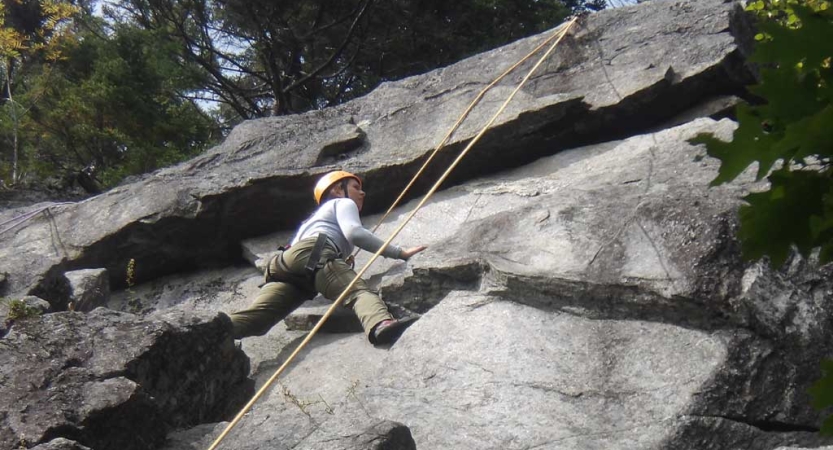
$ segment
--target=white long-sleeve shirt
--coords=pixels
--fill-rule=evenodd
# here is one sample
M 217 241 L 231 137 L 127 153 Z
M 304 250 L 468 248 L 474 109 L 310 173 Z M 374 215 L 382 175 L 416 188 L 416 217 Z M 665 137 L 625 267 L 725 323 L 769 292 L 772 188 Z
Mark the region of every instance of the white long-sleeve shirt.
M 346 198 L 334 198 L 323 203 L 309 219 L 302 224 L 292 241 L 292 245 L 303 239 L 315 236 L 322 233 L 328 236 L 337 247 L 344 258 L 352 254 L 355 245 L 366 251 L 374 253 L 383 245 L 384 241 L 362 226 L 357 205 L 353 200 Z M 401 259 L 401 247 L 390 244 L 381 255 L 385 257 Z

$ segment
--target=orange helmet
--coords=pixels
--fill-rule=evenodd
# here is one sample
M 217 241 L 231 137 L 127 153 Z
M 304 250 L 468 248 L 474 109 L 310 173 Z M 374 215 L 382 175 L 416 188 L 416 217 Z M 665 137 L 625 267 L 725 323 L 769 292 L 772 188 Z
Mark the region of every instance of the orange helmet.
M 362 188 L 362 183 L 358 176 L 345 171 L 334 171 L 326 174 L 318 181 L 314 189 L 314 195 L 316 203 L 320 204 L 323 195 L 331 186 L 340 181 L 349 178 L 353 178 L 359 183 L 359 187 Z

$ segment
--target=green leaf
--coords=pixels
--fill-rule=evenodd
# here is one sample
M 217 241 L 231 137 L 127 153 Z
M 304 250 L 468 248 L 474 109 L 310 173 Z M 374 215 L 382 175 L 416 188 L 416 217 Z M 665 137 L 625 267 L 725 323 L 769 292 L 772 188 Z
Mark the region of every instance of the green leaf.
M 810 224 L 814 240 L 821 243 L 821 248 L 819 256 L 820 262 L 824 264 L 833 260 L 833 192 L 829 192 L 823 197 L 824 207 L 824 215 L 821 217 L 812 217 Z M 828 177 L 832 174 L 828 170 Z
M 767 34 L 771 39 L 758 45 L 749 61 L 760 63 L 777 63 L 781 65 L 793 66 L 802 61 L 806 66 L 819 67 L 825 59 L 831 56 L 831 45 L 833 45 L 833 29 L 830 25 L 831 15 L 829 10 L 816 12 L 811 9 L 801 5 L 792 5 L 793 11 L 802 24 L 799 28 L 785 26 L 775 21 L 764 20 L 759 23 L 760 32 Z
M 772 186 L 769 191 L 750 194 L 744 198 L 749 204 L 740 208 L 741 227 L 739 233 L 744 257 L 754 260 L 769 255 L 774 265 L 779 266 L 786 260 L 793 245 L 805 256 L 820 243 L 818 238 L 814 238 L 812 221 L 816 221 L 825 215 L 823 198 L 831 189 L 830 178 L 818 172 L 812 171 L 790 171 L 786 169 L 779 169 L 768 176 Z
M 789 124 L 786 128 L 783 139 L 779 140 L 774 147 L 774 152 L 783 155 L 792 154 L 794 158 L 802 159 L 817 155 L 824 157 L 833 156 L 833 105 L 828 105 L 827 107 L 813 115 L 806 117 Z
M 784 157 L 773 150 L 773 145 L 776 141 L 775 136 L 764 131 L 764 121 L 757 109 L 746 105 L 738 105 L 737 110 L 739 126 L 735 131 L 732 142 L 721 141 L 708 134 L 699 134 L 688 141 L 695 144 L 705 144 L 709 155 L 720 160 L 721 164 L 717 177 L 710 183 L 713 186 L 732 181 L 750 165 L 755 162 L 759 163 L 757 179 L 762 179 L 778 159 Z
M 808 390 L 812 398 L 812 403 L 815 408 L 820 410 L 833 406 L 833 360 L 823 360 L 821 363 L 822 377 L 813 384 Z M 828 435 L 833 434 L 833 416 L 828 416 L 825 420 L 821 428 L 821 432 Z
M 824 108 L 827 102 L 820 98 L 819 78 L 816 73 L 805 74 L 791 67 L 783 66 L 776 69 L 761 69 L 761 83 L 749 88 L 750 92 L 767 100 L 767 104 L 754 108 L 763 116 L 779 122 L 789 122 L 815 113 Z
M 819 257 L 820 263 L 825 264 L 833 261 L 833 239 L 821 246 Z
M 821 409 L 833 406 L 833 360 L 828 359 L 821 361 L 822 377 L 808 389 L 813 399 L 813 406 L 818 409 Z
M 753 10 L 754 11 L 759 10 L 763 10 L 765 5 L 763 1 L 761 0 L 757 0 L 752 2 L 747 6 L 748 11 L 749 10 Z

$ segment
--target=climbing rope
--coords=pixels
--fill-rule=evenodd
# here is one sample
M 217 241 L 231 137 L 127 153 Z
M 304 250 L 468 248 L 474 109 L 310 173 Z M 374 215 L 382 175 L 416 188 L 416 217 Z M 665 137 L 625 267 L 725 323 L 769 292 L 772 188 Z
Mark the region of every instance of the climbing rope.
M 40 208 L 34 211 L 29 212 L 0 223 L 0 228 L 8 225 L 6 228 L 0 229 L 0 235 L 1 235 L 17 227 L 30 220 L 42 212 L 49 210 L 50 208 L 64 205 L 75 204 L 75 202 L 61 202 L 57 203 L 54 203 Z
M 497 118 L 505 109 L 509 103 L 543 62 L 547 59 L 577 20 L 574 16 L 557 34 L 557 38 L 550 46 L 545 53 L 530 70 L 497 111 L 480 131 L 460 153 L 414 209 L 361 269 L 337 299 L 332 304 L 315 326 L 306 337 L 286 360 L 264 384 L 234 418 L 207 450 L 215 450 L 232 429 L 238 424 L 243 417 L 283 372 L 300 352 L 309 342 L 344 299 L 348 293 L 369 268 L 372 263 L 378 258 L 415 215 L 438 189 L 469 151 L 488 130 Z
M 372 232 L 376 232 L 379 227 L 389 215 L 399 204 L 436 155 L 445 145 L 454 133 L 468 116 L 473 109 L 482 99 L 489 90 L 516 69 L 549 44 L 555 39 L 559 37 L 562 29 L 573 24 L 568 22 L 560 25 L 555 29 L 553 34 L 541 43 L 521 59 L 505 71 L 489 84 L 483 88 L 480 92 L 461 115 L 445 136 L 429 156 L 404 189 L 387 210 L 372 230 Z M 355 251 L 358 253 L 359 249 Z

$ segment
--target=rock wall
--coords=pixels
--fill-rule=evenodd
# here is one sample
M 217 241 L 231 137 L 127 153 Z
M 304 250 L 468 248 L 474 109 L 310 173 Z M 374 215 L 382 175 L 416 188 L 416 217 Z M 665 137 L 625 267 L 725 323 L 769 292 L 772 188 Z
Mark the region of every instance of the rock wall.
M 729 140 L 737 124 L 724 117 L 744 95 L 751 71 L 743 64 L 750 24 L 736 4 L 717 0 L 648 3 L 596 13 L 582 20 L 445 184 L 395 241 L 403 245 L 427 244 L 430 248 L 410 261 L 377 261 L 366 276 L 395 314 L 421 317 L 391 348 L 373 348 L 343 310 L 336 325 L 314 338 L 298 359 L 219 447 L 245 449 L 335 448 L 572 449 L 775 449 L 820 447 L 831 442 L 817 433 L 822 414 L 811 407 L 806 389 L 818 376 L 820 359 L 831 355 L 832 267 L 795 256 L 782 268 L 742 260 L 735 235 L 741 195 L 763 187 L 749 174 L 720 187 L 709 187 L 718 164 L 688 140 L 704 131 Z M 227 334 L 226 313 L 245 307 L 256 294 L 262 276 L 257 269 L 313 208 L 310 192 L 319 175 L 338 167 L 362 174 L 367 192 L 365 225 L 372 226 L 480 90 L 548 36 L 547 32 L 414 78 L 384 84 L 367 96 L 340 106 L 300 115 L 249 121 L 235 128 L 223 144 L 197 158 L 77 204 L 36 206 L 0 214 L 0 218 L 31 217 L 0 236 L 4 295 L 37 295 L 60 311 L 80 297 L 69 280 L 89 269 L 109 277 L 107 310 L 56 313 L 12 325 L 0 348 L 13 399 L 0 410 L 0 442 L 52 448 L 208 448 L 249 389 L 241 379 L 245 367 Z M 530 61 L 487 93 L 378 234 L 387 237 L 416 205 L 416 199 L 470 141 L 532 65 Z M 242 340 L 257 387 L 288 357 L 327 302 L 317 298 L 266 335 Z M 68 349 L 54 354 L 8 350 L 41 346 L 48 329 L 80 329 L 70 341 L 94 356 L 109 345 L 121 358 L 106 371 Z M 29 354 L 46 368 L 42 378 L 27 378 L 20 370 Z M 143 439 L 127 444 L 105 430 L 125 430 L 129 422 Z M 72 400 L 69 408 L 48 390 L 55 384 Z M 83 401 L 90 390 L 107 394 L 87 407 Z M 126 328 L 132 335 L 101 340 Z
M 385 209 L 479 91 L 548 36 L 541 34 L 424 75 L 384 84 L 365 97 L 334 108 L 299 115 L 253 120 L 237 126 L 222 145 L 193 160 L 82 202 L 43 209 L 46 205 L 0 213 L 0 219 L 25 213 L 37 213 L 29 221 L 0 236 L 2 271 L 9 274 L 0 294 L 12 296 L 25 292 L 45 298 L 59 309 L 66 308 L 69 292 L 63 273 L 70 270 L 107 268 L 113 289 L 126 286 L 128 262 L 135 260 L 134 282 L 141 282 L 185 269 L 226 264 L 240 255 L 240 240 L 294 227 L 312 209 L 309 192 L 319 176 L 337 165 L 363 173 L 370 198 L 367 213 Z M 528 163 L 567 148 L 633 135 L 666 122 L 696 106 L 742 92 L 742 82 L 750 79 L 729 26 L 735 5 L 712 0 L 705 2 L 683 2 L 601 12 L 590 16 L 568 37 L 478 144 L 476 155 L 464 161 L 448 184 Z M 412 196 L 421 193 L 471 139 L 533 65 L 535 57 L 489 91 L 416 186 Z M 95 227 L 81 226 L 93 220 Z

